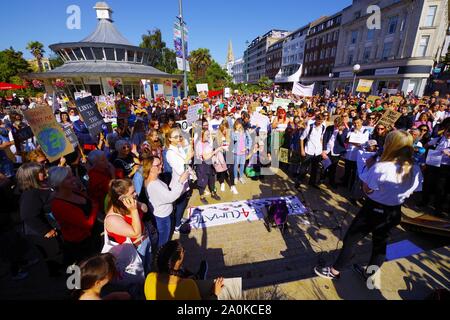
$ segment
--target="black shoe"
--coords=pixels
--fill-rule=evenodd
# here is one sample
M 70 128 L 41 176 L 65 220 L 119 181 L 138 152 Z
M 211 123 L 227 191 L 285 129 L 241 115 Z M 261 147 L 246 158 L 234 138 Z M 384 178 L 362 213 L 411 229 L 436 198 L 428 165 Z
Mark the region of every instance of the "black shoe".
M 217 194 L 216 192 L 212 192 L 211 197 L 216 200 L 218 201 L 222 200 L 221 199 Z
M 207 200 L 205 199 L 207 198 L 201 197 L 200 200 L 204 205 L 208 205 L 209 204 Z
M 199 280 L 206 280 L 208 269 L 208 264 L 206 260 L 202 260 L 204 261 L 201 261 L 199 270 L 196 278 Z
M 331 268 L 332 267 L 327 267 L 321 268 L 317 266 L 314 269 L 315 273 L 320 277 L 327 279 L 332 279 L 330 280 L 338 279 L 340 278 L 340 274 L 336 275 L 332 273 Z

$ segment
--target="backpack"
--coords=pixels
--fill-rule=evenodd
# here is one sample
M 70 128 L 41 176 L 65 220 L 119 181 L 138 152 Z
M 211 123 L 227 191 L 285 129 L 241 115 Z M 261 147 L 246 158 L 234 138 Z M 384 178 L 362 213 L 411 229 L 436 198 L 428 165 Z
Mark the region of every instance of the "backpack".
M 304 145 L 306 149 L 306 145 L 309 139 L 313 129 L 314 125 L 315 124 L 311 124 L 310 127 L 307 137 L 304 140 Z M 322 125 L 322 131 L 321 135 L 323 136 L 326 128 L 324 127 L 326 126 Z
M 268 231 L 271 232 L 271 227 L 278 227 L 283 234 L 286 225 L 289 212 L 287 205 L 285 200 L 277 200 L 273 201 L 268 210 L 268 213 L 264 223 Z

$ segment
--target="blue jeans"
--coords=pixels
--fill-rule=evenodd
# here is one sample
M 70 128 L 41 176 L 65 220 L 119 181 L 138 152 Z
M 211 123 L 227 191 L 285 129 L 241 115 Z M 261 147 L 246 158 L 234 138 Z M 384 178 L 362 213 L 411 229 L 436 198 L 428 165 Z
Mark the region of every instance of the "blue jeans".
M 142 260 L 144 268 L 145 274 L 146 275 L 151 272 L 152 266 L 152 254 L 150 238 L 148 236 L 137 248 L 137 252 L 138 252 Z
M 170 234 L 171 228 L 171 217 L 170 216 L 163 218 L 155 217 L 158 231 L 159 237 L 158 247 L 160 248 L 169 241 Z
M 237 179 L 238 177 L 238 166 L 239 168 L 239 174 L 240 172 L 239 178 L 243 178 L 244 176 L 244 170 L 246 157 L 244 153 L 244 155 L 239 155 L 235 154 L 234 157 L 234 178 Z

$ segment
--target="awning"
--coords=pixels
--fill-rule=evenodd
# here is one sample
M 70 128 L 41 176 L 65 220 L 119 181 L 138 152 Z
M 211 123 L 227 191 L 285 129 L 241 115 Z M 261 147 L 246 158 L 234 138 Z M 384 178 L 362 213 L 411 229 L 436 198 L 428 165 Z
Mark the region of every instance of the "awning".
M 1 82 L 0 83 L 0 90 L 15 90 L 24 89 L 27 87 L 20 85 L 12 84 Z

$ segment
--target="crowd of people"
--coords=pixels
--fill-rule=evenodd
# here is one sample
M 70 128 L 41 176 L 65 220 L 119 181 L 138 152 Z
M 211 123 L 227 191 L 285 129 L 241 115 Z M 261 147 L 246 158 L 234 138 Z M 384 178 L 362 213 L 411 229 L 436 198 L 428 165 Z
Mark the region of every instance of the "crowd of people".
M 272 166 L 273 160 L 279 156 L 279 147 L 288 149 L 288 162 L 279 164 L 294 179 L 296 189 L 307 181 L 307 186 L 318 189 L 323 182 L 331 188 L 348 188 L 353 204 L 364 201 L 362 212 L 385 209 L 389 214 L 389 224 L 382 217 L 376 221 L 367 221 L 367 215 L 360 214 L 344 240 L 344 250 L 335 266 L 316 270 L 319 275 L 334 279 L 351 256 L 353 246 L 359 239 L 380 224 L 384 226 L 378 234 L 372 263 L 382 265 L 388 231 L 399 222 L 399 207 L 413 191 L 419 191 L 424 176 L 421 206 L 432 206 L 437 214 L 444 215 L 449 212 L 450 169 L 450 95 L 419 98 L 412 95 L 391 97 L 385 95 L 370 101 L 363 95 L 354 96 L 337 92 L 331 96 L 298 97 L 288 91 L 253 94 L 235 94 L 228 97 L 147 100 L 144 96 L 134 101 L 117 93 L 116 104 L 121 107 L 119 118 L 96 137 L 92 137 L 73 101 L 55 110 L 55 116 L 61 126 L 72 128 L 78 139 L 78 149 L 55 162 L 49 162 L 45 153 L 34 137 L 23 138 L 19 135 L 28 125 L 22 112 L 28 108 L 38 108 L 46 100 L 0 100 L 0 181 L 2 200 L 2 236 L 6 245 L 3 254 L 10 263 L 12 277 L 16 280 L 27 278 L 27 270 L 35 261 L 25 260 L 29 245 L 35 246 L 46 263 L 50 276 L 59 277 L 70 264 L 81 266 L 82 284 L 74 294 L 77 299 L 126 299 L 144 296 L 148 299 L 201 299 L 195 280 L 205 278 L 206 262 L 202 262 L 198 274 L 183 269 L 184 250 L 179 242 L 170 240 L 189 222 L 185 213 L 191 193 L 197 188 L 203 204 L 221 200 L 221 196 L 229 192 L 236 196 L 249 179 L 264 179 L 264 169 Z M 135 251 L 135 273 L 141 276 L 131 280 L 117 266 L 120 259 L 112 248 L 129 244 Z M 202 111 L 190 128 L 182 129 L 180 122 L 186 120 L 188 109 L 201 103 Z M 389 125 L 380 120 L 386 111 L 396 111 L 401 114 L 397 121 Z M 118 284 L 120 289 L 107 296 L 101 294 L 103 286 L 111 283 Z M 211 289 L 211 296 L 217 298 L 223 285 L 223 278 L 218 278 Z M 274 105 L 274 98 L 291 99 L 291 104 L 283 107 Z M 338 167 L 341 160 L 345 164 L 342 179 L 338 180 Z M 441 151 L 431 164 L 428 155 L 432 151 Z M 11 219 L 5 217 L 12 212 L 19 212 L 18 216 Z M 384 188 L 394 191 L 389 199 Z M 17 222 L 23 227 L 19 230 L 14 226 Z

